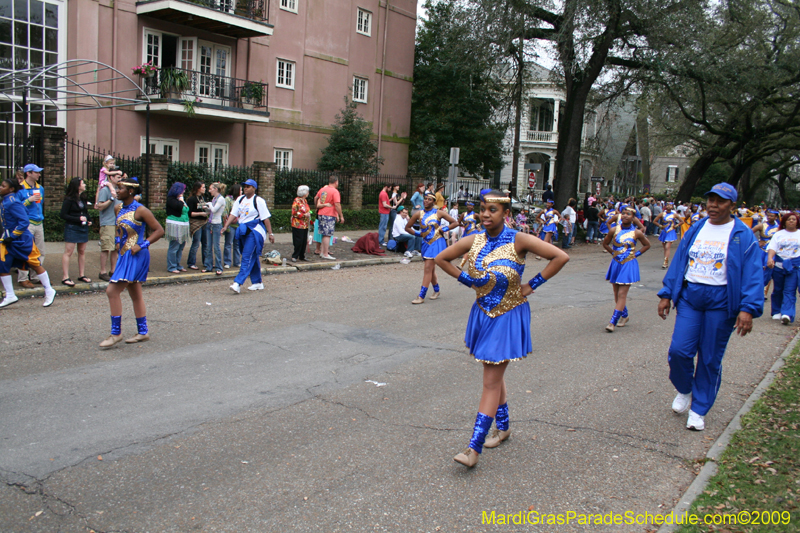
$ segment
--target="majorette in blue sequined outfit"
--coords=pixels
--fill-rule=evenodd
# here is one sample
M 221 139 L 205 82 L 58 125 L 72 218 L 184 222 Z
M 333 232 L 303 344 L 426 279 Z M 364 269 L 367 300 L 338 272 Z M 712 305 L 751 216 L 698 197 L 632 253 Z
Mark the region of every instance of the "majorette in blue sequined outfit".
M 119 248 L 119 255 L 114 272 L 109 282 L 146 282 L 150 261 L 150 254 L 148 249 L 142 249 L 137 254 L 132 254 L 132 248 L 137 244 L 141 245 L 145 239 L 146 223 L 135 219 L 135 211 L 141 204 L 134 200 L 131 204 L 121 207 L 116 219 L 116 227 L 117 235 L 120 239 Z
M 477 297 L 469 315 L 465 338 L 465 342 L 471 353 L 478 361 L 495 364 L 522 359 L 532 352 L 530 329 L 531 316 L 528 301 L 521 293 L 521 277 L 524 271 L 525 257 L 517 254 L 515 247 L 516 230 L 505 227 L 497 237 L 491 237 L 484 233 L 476 235 L 468 256 L 466 272 L 474 281 L 473 287 L 476 291 Z
M 478 218 L 477 214 L 474 210 L 464 214 L 462 221 L 464 230 L 464 237 L 479 233 L 482 231 Z
M 447 243 L 440 230 L 441 224 L 438 214 L 438 209 L 434 206 L 432 209 L 424 211 L 420 217 L 420 235 L 422 239 L 421 251 L 423 259 L 435 259 L 436 255 L 442 251 L 447 247 Z
M 616 284 L 630 285 L 640 281 L 640 275 L 638 262 L 635 256 L 636 237 L 635 236 L 636 228 L 632 223 L 626 227 L 620 225 L 616 227 L 611 243 L 613 251 L 613 257 L 607 273 L 606 280 Z

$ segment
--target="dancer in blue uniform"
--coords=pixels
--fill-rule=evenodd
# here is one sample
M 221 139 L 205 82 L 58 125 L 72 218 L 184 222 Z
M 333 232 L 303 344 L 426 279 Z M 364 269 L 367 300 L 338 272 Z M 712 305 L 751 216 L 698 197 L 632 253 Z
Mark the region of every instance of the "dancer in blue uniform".
M 30 224 L 27 211 L 22 203 L 17 197 L 16 193 L 21 187 L 20 183 L 14 178 L 4 179 L 0 185 L 0 196 L 3 200 L 0 204 L 0 220 L 3 229 L 2 240 L 0 244 L 0 276 L 5 292 L 4 298 L 0 304 L 0 308 L 11 305 L 19 300 L 15 293 L 10 272 L 11 268 L 16 267 L 21 271 L 30 268 L 35 271 L 45 290 L 45 300 L 43 306 L 48 307 L 53 303 L 56 292 L 51 286 L 48 274 L 41 264 L 39 251 L 35 244 L 33 235 L 28 228 Z
M 459 218 L 459 224 L 463 229 L 463 234 L 461 238 L 479 233 L 483 231 L 478 219 L 478 215 L 474 210 L 474 204 L 471 202 L 466 202 L 466 212 L 462 213 Z
M 238 222 L 238 226 L 236 230 L 236 241 L 241 251 L 242 258 L 239 272 L 233 283 L 229 288 L 237 294 L 241 293 L 241 287 L 249 275 L 251 283 L 247 290 L 255 291 L 264 289 L 261 272 L 260 257 L 267 236 L 271 244 L 275 242 L 270 221 L 271 214 L 264 199 L 256 195 L 257 184 L 256 180 L 248 179 L 242 185 L 244 194 L 233 203 L 230 214 L 222 229 L 222 234 L 226 231 L 230 224 Z
M 795 308 L 797 291 L 800 286 L 800 232 L 798 228 L 800 217 L 794 213 L 790 212 L 782 217 L 779 231 L 773 235 L 767 247 L 768 256 L 767 261 L 767 268 L 773 272 L 774 288 L 771 301 L 771 313 L 773 319 L 780 319 L 784 325 L 793 324 L 795 317 Z
M 540 235 L 540 239 L 548 243 L 552 243 L 558 239 L 558 221 L 561 215 L 560 212 L 553 208 L 554 200 L 549 198 L 547 201 L 547 206 L 540 216 L 543 226 Z
M 449 229 L 449 225 L 442 224 L 440 220 L 444 220 L 455 228 L 458 222 L 444 209 L 437 209 L 435 205 L 436 198 L 432 192 L 426 192 L 423 201 L 423 210 L 416 213 L 407 221 L 406 231 L 422 237 L 422 245 L 421 249 L 424 265 L 423 283 L 418 297 L 412 301 L 412 304 L 420 304 L 424 303 L 429 283 L 433 286 L 434 294 L 430 297 L 433 301 L 441 294 L 435 269 L 436 265 L 434 261 L 438 253 L 447 247 L 446 239 L 444 235 Z M 413 225 L 419 221 L 420 230 L 414 230 Z
M 510 211 L 510 198 L 499 191 L 484 190 L 481 195 L 480 220 L 486 232 L 463 238 L 436 256 L 436 264 L 447 273 L 477 292 L 477 297 L 468 319 L 465 342 L 472 356 L 483 364 L 483 388 L 472 436 L 467 450 L 455 456 L 454 460 L 469 467 L 475 466 L 483 447 L 496 447 L 510 435 L 508 410 L 504 373 L 509 362 L 525 358 L 532 350 L 530 330 L 531 315 L 527 297 L 539 286 L 558 273 L 569 260 L 569 256 L 562 250 L 533 236 L 505 227 L 504 218 Z M 532 252 L 550 260 L 547 266 L 528 283 L 521 281 L 527 252 Z M 469 251 L 467 267 L 463 272 L 450 262 Z M 496 417 L 496 431 L 486 437 Z
M 624 204 L 620 209 L 619 216 L 620 220 L 618 225 L 607 235 L 603 242 L 603 246 L 613 257 L 607 273 L 606 279 L 612 283 L 615 302 L 615 308 L 610 321 L 605 330 L 612 333 L 617 326 L 622 327 L 628 322 L 629 316 L 626 304 L 627 300 L 627 295 L 631 285 L 640 281 L 639 267 L 637 258 L 650 248 L 650 244 L 643 231 L 634 227 L 635 209 Z M 635 250 L 637 240 L 642 244 L 642 249 Z
M 667 269 L 669 265 L 669 259 L 672 242 L 677 241 L 677 234 L 676 229 L 684 223 L 684 219 L 679 215 L 673 211 L 673 204 L 670 202 L 664 206 L 664 210 L 654 219 L 654 224 L 662 230 L 659 235 L 659 240 L 662 244 L 664 252 L 664 261 L 662 265 L 662 269 Z
M 750 228 L 741 221 L 731 216 L 731 210 L 737 198 L 736 188 L 726 183 L 719 183 L 706 193 L 708 217 L 701 220 L 687 231 L 663 280 L 663 287 L 659 292 L 658 315 L 666 320 L 672 302 L 676 308 L 675 326 L 669 351 L 670 380 L 678 391 L 671 407 L 675 413 L 684 413 L 690 409 L 686 429 L 703 430 L 705 426 L 705 416 L 714 404 L 721 382 L 721 363 L 731 334 L 735 329 L 742 337 L 752 330 L 753 318 L 760 317 L 763 311 L 762 272 L 762 253 Z
M 134 199 L 139 192 L 139 183 L 136 177 L 122 179 L 117 185 L 117 197 L 122 203 L 115 207 L 116 217 L 116 236 L 118 256 L 117 263 L 106 290 L 111 312 L 111 335 L 99 344 L 101 348 L 110 348 L 122 340 L 121 329 L 122 307 L 121 294 L 126 288 L 132 301 L 137 326 L 137 334 L 124 341 L 129 344 L 146 341 L 150 339 L 146 315 L 146 307 L 143 299 L 142 284 L 147 278 L 150 262 L 149 246 L 160 239 L 164 234 L 164 230 L 151 211 Z M 151 232 L 149 237 L 145 236 L 148 228 Z
M 773 278 L 773 268 L 768 268 L 767 264 L 768 256 L 767 247 L 771 239 L 780 228 L 779 213 L 777 210 L 771 209 L 766 211 L 766 219 L 759 224 L 753 227 L 753 232 L 759 241 L 759 244 L 764 253 L 763 256 L 764 280 L 764 297 L 767 298 L 770 283 Z M 781 261 L 777 257 L 775 261 Z M 779 315 L 776 319 L 780 319 Z M 775 317 L 773 312 L 773 319 Z

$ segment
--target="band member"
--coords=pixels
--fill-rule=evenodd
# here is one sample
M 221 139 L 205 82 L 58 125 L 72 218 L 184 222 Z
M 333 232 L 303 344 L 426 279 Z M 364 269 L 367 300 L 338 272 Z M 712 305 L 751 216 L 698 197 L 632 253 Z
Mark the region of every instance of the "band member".
M 422 255 L 424 264 L 423 283 L 418 297 L 412 301 L 412 304 L 420 304 L 424 303 L 429 283 L 433 286 L 434 293 L 430 299 L 436 300 L 440 294 L 440 289 L 435 269 L 436 265 L 434 261 L 438 253 L 446 248 L 446 240 L 443 235 L 448 231 L 449 227 L 440 222 L 444 220 L 455 227 L 458 223 L 446 210 L 437 208 L 435 204 L 437 198 L 431 193 L 426 193 L 423 202 L 423 210 L 416 213 L 407 221 L 406 231 L 422 237 Z M 419 221 L 420 230 L 414 230 L 413 225 Z

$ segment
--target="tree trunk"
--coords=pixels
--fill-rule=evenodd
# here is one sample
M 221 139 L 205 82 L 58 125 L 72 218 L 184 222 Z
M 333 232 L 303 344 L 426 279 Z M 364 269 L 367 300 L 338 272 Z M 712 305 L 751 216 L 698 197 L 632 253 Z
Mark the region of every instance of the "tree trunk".
M 785 183 L 787 178 L 786 174 L 782 174 L 778 176 L 777 185 L 781 200 L 781 206 L 788 206 L 788 203 L 786 193 Z
M 520 146 L 521 125 L 524 73 L 523 40 L 521 37 L 518 49 L 518 53 L 515 57 L 516 63 L 517 80 L 514 97 L 515 105 L 514 140 L 512 162 L 512 175 L 510 185 L 510 193 L 512 198 L 517 196 L 518 186 Z
M 649 141 L 649 130 L 646 112 L 640 111 L 637 116 L 637 133 L 640 156 L 642 161 L 642 187 L 644 191 L 650 192 L 650 164 Z
M 580 159 L 585 108 L 591 83 L 581 85 L 575 85 L 571 95 L 568 87 L 568 92 L 564 106 L 564 121 L 559 123 L 558 142 L 554 181 L 554 191 L 556 207 L 561 208 L 567 205 L 568 201 L 577 191 L 580 168 Z
M 697 161 L 692 166 L 681 186 L 675 199 L 676 201 L 685 202 L 690 201 L 697 185 L 705 173 L 716 160 L 725 147 L 731 141 L 726 137 L 719 137 L 711 147 L 703 153 Z

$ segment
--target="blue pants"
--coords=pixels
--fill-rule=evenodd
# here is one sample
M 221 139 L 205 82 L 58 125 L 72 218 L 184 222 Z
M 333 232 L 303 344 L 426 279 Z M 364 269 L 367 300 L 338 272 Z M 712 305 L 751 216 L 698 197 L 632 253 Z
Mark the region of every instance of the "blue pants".
M 380 214 L 378 234 L 379 242 L 384 244 L 386 241 L 386 235 L 387 227 L 389 219 L 389 213 L 384 214 Z
M 264 240 L 260 233 L 251 230 L 246 237 L 239 239 L 239 244 L 241 251 L 242 259 L 239 272 L 234 281 L 240 285 L 242 285 L 249 275 L 252 284 L 262 283 L 260 260 L 260 255 L 263 249 L 264 244 Z
M 800 270 L 792 270 L 788 271 L 782 268 L 775 267 L 772 271 L 774 286 L 771 301 L 771 315 L 779 314 L 789 316 L 791 321 L 794 322 L 795 316 L 796 297 L 798 286 L 798 278 L 800 275 Z
M 167 270 L 171 272 L 182 269 L 180 264 L 182 255 L 186 242 L 179 242 L 176 240 L 170 240 L 168 245 L 167 262 Z
M 397 243 L 399 244 L 404 242 L 407 243 L 407 251 L 414 251 L 420 252 L 421 250 L 422 238 L 411 234 L 401 234 L 394 238 Z
M 682 291 L 677 307 L 675 326 L 669 352 L 670 379 L 677 391 L 683 394 L 692 393 L 691 410 L 700 415 L 706 415 L 714 403 L 721 383 L 721 362 L 737 317 L 729 318 L 727 306 L 727 286 L 716 286 L 688 283 Z M 696 368 L 694 360 L 695 354 L 697 358 Z
M 587 224 L 587 228 L 586 241 L 589 242 L 597 240 L 599 237 L 599 221 L 588 221 Z
M 192 241 L 189 252 L 187 256 L 187 264 L 191 267 L 196 266 L 196 259 L 198 248 L 202 247 L 201 249 L 202 259 L 202 263 L 205 270 L 211 270 L 212 268 L 209 245 L 210 239 L 209 224 L 205 224 L 204 226 L 196 230 L 192 236 Z
M 209 242 L 211 250 L 210 254 L 213 264 L 213 270 L 217 271 L 221 271 L 223 267 L 222 260 L 222 251 L 220 245 L 222 224 L 214 224 L 210 223 L 207 225 L 209 228 Z
M 235 237 L 236 228 L 229 227 L 224 236 L 223 264 L 228 266 L 239 267 L 241 263 L 241 251 Z

